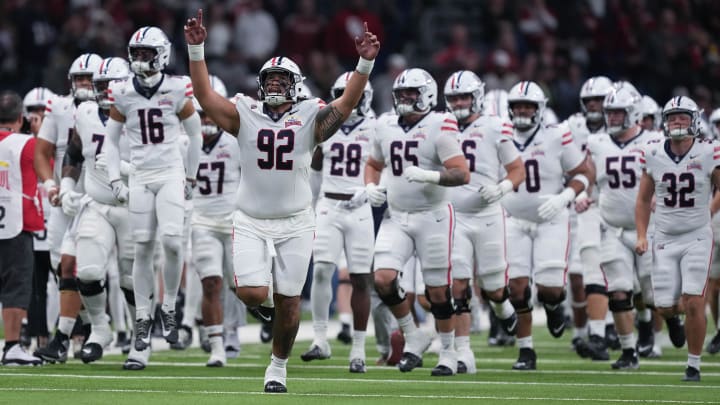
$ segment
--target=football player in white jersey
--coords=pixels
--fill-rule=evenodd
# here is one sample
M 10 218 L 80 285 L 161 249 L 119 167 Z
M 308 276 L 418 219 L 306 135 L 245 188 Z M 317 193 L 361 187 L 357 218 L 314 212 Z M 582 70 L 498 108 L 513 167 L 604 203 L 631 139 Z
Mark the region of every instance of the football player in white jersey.
M 88 363 L 101 359 L 104 349 L 114 340 L 106 310 L 107 295 L 105 285 L 109 266 L 115 266 L 119 269 L 120 285 L 130 309 L 134 307 L 132 273 L 133 247 L 128 221 L 128 206 L 117 200 L 108 182 L 105 151 L 106 128 L 111 102 L 108 93 L 109 82 L 126 80 L 130 74 L 127 62 L 121 58 L 108 58 L 102 60 L 93 77 L 95 101 L 85 101 L 77 107 L 74 132 L 68 144 L 63 164 L 62 188 L 74 189 L 84 165 L 84 190 L 88 194 L 76 219 L 77 267 L 77 281 L 84 306 L 88 313 L 92 329 L 91 333 L 81 352 L 83 362 Z M 130 170 L 128 144 L 124 143 L 120 151 L 125 182 Z M 143 367 L 148 359 L 132 351 L 124 367 L 136 363 Z
M 611 91 L 605 98 L 603 107 L 608 133 L 588 138 L 588 151 L 595 166 L 597 175 L 598 207 L 603 223 L 601 243 L 601 258 L 602 274 L 599 279 L 588 279 L 593 287 L 601 283 L 609 298 L 609 308 L 613 315 L 622 350 L 621 357 L 612 365 L 612 369 L 635 369 L 639 367 L 633 321 L 634 294 L 641 294 L 648 304 L 652 304 L 652 294 L 650 280 L 652 261 L 649 256 L 640 257 L 634 253 L 636 238 L 634 213 L 626 209 L 636 198 L 641 170 L 639 159 L 645 144 L 663 137 L 659 133 L 645 130 L 640 125 L 642 118 L 641 95 L 629 87 L 620 87 Z M 605 313 L 598 313 L 596 318 L 591 318 L 589 342 L 577 347 L 578 353 L 594 360 L 609 360 L 605 337 Z M 652 326 L 650 313 L 647 309 L 643 321 L 646 338 L 652 339 Z M 576 209 L 580 212 L 588 208 L 590 201 L 586 197 L 576 200 Z M 644 342 L 645 350 L 652 351 L 653 342 Z M 633 283 L 637 277 L 640 285 L 637 290 Z
M 711 311 L 711 314 L 716 326 L 716 333 L 707 345 L 706 349 L 711 355 L 720 352 L 720 323 L 718 323 L 718 311 L 720 295 L 720 238 L 714 238 L 713 256 L 709 276 L 706 298 Z M 711 131 L 714 140 L 720 140 L 720 108 L 713 110 L 708 119 Z M 712 219 L 713 235 L 720 235 L 720 216 L 715 215 Z
M 69 338 L 82 305 L 75 276 L 75 255 L 61 254 L 61 248 L 65 248 L 64 239 L 71 217 L 65 213 L 77 210 L 82 194 L 68 188 L 61 190 L 57 185 L 62 176 L 62 166 L 66 148 L 75 125 L 75 112 L 79 104 L 92 98 L 93 94 L 92 81 L 93 72 L 99 68 L 102 58 L 95 54 L 83 54 L 74 60 L 67 75 L 71 85 L 71 94 L 50 99 L 46 107 L 46 112 L 39 132 L 34 164 L 39 180 L 43 183 L 48 195 L 48 199 L 53 206 L 47 227 L 51 264 L 59 276 L 60 304 L 60 317 L 56 334 L 48 346 L 37 351 L 37 355 L 48 362 L 66 361 L 69 344 Z M 54 168 L 50 163 L 54 158 Z
M 582 347 L 588 337 L 587 328 L 588 314 L 600 313 L 605 314 L 607 310 L 607 297 L 604 284 L 598 286 L 584 282 L 584 274 L 588 274 L 587 279 L 593 280 L 592 273 L 601 275 L 600 262 L 600 223 L 599 214 L 595 205 L 592 205 L 579 216 L 575 210 L 570 209 L 571 237 L 571 245 L 570 260 L 568 270 L 571 298 L 570 302 L 574 326 L 572 344 L 575 349 Z M 588 79 L 583 83 L 579 96 L 581 112 L 571 115 L 567 120 L 567 124 L 572 134 L 573 140 L 584 152 L 589 139 L 602 132 L 605 128 L 602 110 L 602 103 L 605 96 L 612 88 L 612 82 L 606 76 L 596 76 Z
M 508 253 L 510 298 L 518 314 L 519 321 L 517 337 L 519 357 L 512 369 L 531 370 L 536 368 L 536 358 L 532 338 L 532 326 L 531 279 L 537 289 L 537 298 L 544 306 L 549 331 L 556 338 L 563 334 L 565 326 L 563 302 L 565 298 L 565 276 L 569 247 L 569 219 L 568 204 L 594 180 L 594 171 L 574 141 L 567 125 L 544 126 L 541 118 L 547 97 L 535 82 L 522 81 L 512 87 L 508 94 L 509 112 L 514 127 L 513 142 L 523 157 L 526 173 L 525 183 L 514 192 L 507 194 L 501 203 L 509 214 L 506 239 L 514 245 Z M 571 180 L 565 182 L 565 175 Z
M 655 305 L 665 319 L 677 316 L 680 305 L 685 309 L 685 330 L 688 348 L 688 360 L 683 381 L 700 381 L 700 360 L 706 329 L 705 307 L 704 296 L 713 241 L 711 218 L 720 209 L 720 199 L 717 194 L 711 201 L 712 188 L 720 189 L 720 143 L 713 141 L 696 139 L 700 132 L 700 112 L 695 102 L 686 96 L 674 97 L 665 104 L 662 114 L 662 126 L 667 139 L 647 144 L 640 161 L 644 168 L 636 203 L 637 254 L 646 254 L 648 250 L 647 230 L 650 219 L 652 196 L 656 197 L 654 220 L 655 229 L 652 250 L 654 264 L 652 282 Z
M 370 309 L 370 289 L 372 284 L 371 267 L 374 248 L 374 238 L 372 212 L 367 197 L 362 176 L 375 134 L 375 119 L 368 117 L 374 91 L 368 81 L 359 102 L 335 136 L 316 149 L 313 159 L 313 170 L 322 170 L 322 181 L 319 198 L 316 205 L 317 231 L 313 247 L 313 275 L 311 298 L 315 337 L 308 351 L 300 357 L 305 361 L 330 358 L 331 351 L 327 338 L 329 308 L 332 298 L 332 277 L 342 251 L 345 251 L 352 289 L 351 302 L 354 328 L 349 370 L 354 373 L 366 373 L 365 354 L 365 338 Z M 340 98 L 347 87 L 352 72 L 345 72 L 338 77 L 331 89 L 333 99 Z
M 258 101 L 239 94 L 235 105 L 211 90 L 204 58 L 203 44 L 208 32 L 202 24 L 202 9 L 195 18 L 188 19 L 185 31 L 190 62 L 190 71 L 197 98 L 206 114 L 222 129 L 237 136 L 244 164 L 233 219 L 233 260 L 237 295 L 249 306 L 258 306 L 268 300 L 271 292 L 275 307 L 271 363 L 265 371 L 264 388 L 266 392 L 286 392 L 286 364 L 298 330 L 300 310 L 300 294 L 308 271 L 314 233 L 314 217 L 309 179 L 310 164 L 314 147 L 334 135 L 359 102 L 380 45 L 375 35 L 365 29 L 363 36 L 354 40 L 360 59 L 357 69 L 350 77 L 344 93 L 327 106 L 319 98 L 296 103 L 296 84 L 304 79 L 295 62 L 285 57 L 273 57 L 264 64 L 258 75 Z
M 142 27 L 131 36 L 128 46 L 129 61 L 134 77 L 111 85 L 111 100 L 110 117 L 107 123 L 107 159 L 109 179 L 116 197 L 121 201 L 129 200 L 130 224 L 135 246 L 133 277 L 136 308 L 135 348 L 141 352 L 149 346 L 152 310 L 151 303 L 154 290 L 153 255 L 157 231 L 163 247 L 165 262 L 163 269 L 164 290 L 160 314 L 163 337 L 171 344 L 177 342 L 178 338 L 175 316 L 175 304 L 180 283 L 183 263 L 183 221 L 185 210 L 185 200 L 191 199 L 198 167 L 201 143 L 201 124 L 191 100 L 193 93 L 192 84 L 184 77 L 166 75 L 163 71 L 169 63 L 171 44 L 163 31 L 156 27 Z M 129 141 L 131 163 L 135 168 L 129 177 L 129 190 L 120 179 L 120 161 L 117 152 L 119 138 L 123 124 Z M 189 139 L 186 165 L 179 146 L 182 125 Z
M 458 120 L 460 132 L 459 141 L 471 173 L 470 184 L 450 189 L 450 198 L 455 209 L 457 222 L 453 248 L 453 285 L 452 290 L 456 307 L 455 320 L 455 344 L 458 354 L 458 373 L 476 373 L 475 357 L 470 347 L 470 299 L 472 295 L 472 280 L 477 277 L 482 292 L 506 333 L 512 336 L 517 332 L 517 315 L 509 300 L 506 279 L 507 264 L 506 259 L 505 214 L 499 202 L 501 198 L 522 183 L 525 178 L 525 169 L 519 154 L 512 141 L 513 125 L 507 120 L 495 115 L 480 115 L 484 92 L 484 84 L 472 71 L 459 71 L 452 74 L 445 83 L 444 94 L 446 105 Z M 508 174 L 500 178 L 501 167 Z
M 232 285 L 234 273 L 232 259 L 232 216 L 235 206 L 235 196 L 241 176 L 240 167 L 240 158 L 241 154 L 237 140 L 231 135 L 223 131 L 202 111 L 202 107 L 194 100 L 202 121 L 203 144 L 200 156 L 200 162 L 197 176 L 198 184 L 193 200 L 194 207 L 192 217 L 192 244 L 194 267 L 198 274 L 202 284 L 202 310 L 203 328 L 208 336 L 211 349 L 211 355 L 206 365 L 210 367 L 223 367 L 227 361 L 223 339 L 223 315 L 222 296 L 225 283 Z
M 375 246 L 374 279 L 378 296 L 393 312 L 405 337 L 405 346 L 398 367 L 402 372 L 408 372 L 421 365 L 422 354 L 430 342 L 429 337 L 415 325 L 408 300 L 399 284 L 400 272 L 413 253 L 418 254 L 426 288 L 425 297 L 430 302 L 442 345 L 437 366 L 430 371 L 432 376 L 451 376 L 457 373 L 457 356 L 454 345 L 454 307 L 450 286 L 451 252 L 455 224 L 454 211 L 447 195 L 447 186 L 460 186 L 469 182 L 470 176 L 467 163 L 457 140 L 458 132 L 457 121 L 452 114 L 431 111 L 436 104 L 438 95 L 436 81 L 424 70 L 415 68 L 405 70 L 397 76 L 393 84 L 393 100 L 397 116 L 387 115 L 378 119 L 375 141 L 365 169 L 366 191 L 371 202 L 381 204 L 385 194 L 378 184 L 382 170 L 387 166 L 387 191 L 388 211 L 380 227 Z
M 654 99 L 647 95 L 643 95 L 641 101 L 641 110 L 642 116 L 641 127 L 648 131 L 659 131 L 661 123 L 661 109 Z

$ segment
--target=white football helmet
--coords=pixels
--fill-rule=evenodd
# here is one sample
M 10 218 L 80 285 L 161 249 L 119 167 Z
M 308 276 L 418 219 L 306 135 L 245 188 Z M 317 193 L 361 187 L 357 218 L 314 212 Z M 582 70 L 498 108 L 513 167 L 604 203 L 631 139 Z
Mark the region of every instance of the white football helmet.
M 485 83 L 474 73 L 470 71 L 464 70 L 453 73 L 447 80 L 444 87 L 444 95 L 447 108 L 455 115 L 457 119 L 462 120 L 475 113 L 480 113 L 482 110 L 482 106 L 485 93 L 484 92 Z M 452 110 L 447 99 L 448 96 L 463 94 L 470 94 L 472 98 L 472 102 L 469 108 L 458 109 Z
M 103 59 L 99 55 L 92 53 L 87 53 L 81 55 L 75 59 L 72 63 L 68 73 L 68 78 L 71 85 L 71 91 L 74 98 L 81 101 L 85 101 L 90 99 L 94 96 L 92 88 L 91 89 L 79 88 L 76 87 L 74 78 L 77 76 L 90 76 L 91 80 L 94 73 L 99 67 Z
M 720 108 L 716 108 L 718 109 L 713 110 L 708 119 L 710 128 L 712 134 L 714 139 L 719 140 L 720 140 L 720 130 L 718 130 L 717 125 L 720 121 Z
M 507 91 L 500 89 L 494 89 L 485 94 L 482 106 L 484 115 L 493 115 L 508 119 L 509 119 L 508 108 L 508 95 Z
M 654 99 L 647 95 L 643 95 L 641 99 L 641 106 L 642 118 L 640 119 L 645 119 L 646 117 L 651 116 L 653 120 L 654 130 L 659 129 L 661 120 L 661 113 L 662 111 L 659 106 Z
M 370 113 L 373 96 L 373 88 L 368 80 L 363 91 L 363 93 L 355 109 L 351 113 L 349 119 L 353 119 L 359 117 L 368 117 Z M 345 72 L 337 78 L 331 89 L 331 95 L 333 99 L 339 98 L 343 93 L 352 74 L 352 72 Z
M 429 111 L 437 105 L 437 84 L 433 77 L 425 70 L 418 68 L 412 68 L 405 70 L 398 75 L 393 83 L 392 94 L 393 102 L 396 113 L 401 116 L 416 113 L 425 113 Z M 403 89 L 418 89 L 419 95 L 415 102 L 411 104 L 402 102 L 397 95 L 397 91 Z
M 508 93 L 508 111 L 509 117 L 513 123 L 515 128 L 521 131 L 527 131 L 534 128 L 543 122 L 544 112 L 547 103 L 547 99 L 542 89 L 537 83 L 530 81 L 521 81 L 512 87 Z M 537 105 L 537 109 L 532 117 L 524 117 L 514 116 L 512 109 L 514 103 L 520 102 L 528 103 Z
M 298 102 L 310 99 L 314 97 L 309 87 L 304 84 L 304 82 L 301 82 L 296 84 L 295 88 L 296 94 L 296 98 Z
M 159 28 L 151 26 L 146 26 L 137 30 L 131 37 L 128 44 L 128 55 L 131 71 L 137 75 L 147 77 L 163 70 L 168 66 L 171 53 L 171 44 L 165 33 Z M 155 51 L 155 55 L 149 60 L 143 60 L 133 55 L 135 49 L 150 49 Z
M 603 102 L 603 107 L 605 118 L 605 123 L 609 134 L 613 136 L 617 136 L 627 129 L 639 123 L 642 118 L 641 101 L 642 96 L 631 86 L 620 86 L 612 90 L 605 98 Z M 611 126 L 608 117 L 608 110 L 623 110 L 626 114 L 622 125 Z
M 671 138 L 678 139 L 688 136 L 699 136 L 701 129 L 701 111 L 693 100 L 686 96 L 677 96 L 670 99 L 665 105 L 662 111 L 662 127 L 666 136 Z M 686 128 L 669 129 L 667 121 L 669 114 L 683 113 L 688 114 L 691 118 L 690 126 Z
M 268 60 L 262 67 L 257 78 L 257 82 L 259 87 L 258 92 L 258 99 L 272 106 L 280 105 L 289 102 L 296 102 L 297 98 L 296 85 L 304 80 L 300 69 L 296 63 L 289 58 L 281 56 L 276 56 Z M 288 82 L 284 94 L 278 93 L 268 93 L 265 88 L 265 83 L 267 75 L 272 72 L 278 72 L 285 73 L 288 77 Z
M 43 87 L 37 87 L 32 89 L 24 96 L 23 103 L 23 108 L 25 116 L 29 115 L 31 109 L 39 109 L 44 110 L 47 105 L 48 100 L 55 97 L 54 93 L 48 89 Z
M 119 57 L 112 57 L 103 59 L 99 67 L 95 72 L 93 76 L 93 87 L 95 94 L 95 98 L 101 109 L 109 109 L 113 102 L 112 102 L 107 93 L 110 82 L 117 80 L 126 80 L 130 75 L 128 62 L 124 59 Z
M 587 99 L 599 97 L 604 99 L 604 97 L 613 89 L 613 84 L 611 80 L 604 76 L 595 76 L 586 80 L 581 87 L 580 96 L 580 102 L 581 110 L 586 119 L 592 122 L 597 122 L 603 119 L 603 115 L 602 112 L 588 112 L 585 103 Z

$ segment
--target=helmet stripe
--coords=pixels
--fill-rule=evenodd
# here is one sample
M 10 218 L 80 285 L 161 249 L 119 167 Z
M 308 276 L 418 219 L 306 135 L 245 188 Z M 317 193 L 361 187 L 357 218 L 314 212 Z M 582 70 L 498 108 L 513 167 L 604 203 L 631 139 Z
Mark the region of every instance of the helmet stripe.
M 147 27 L 146 27 L 144 31 L 142 33 L 141 39 L 144 39 L 144 37 L 149 29 L 152 27 L 149 26 Z
M 104 74 L 106 74 L 107 75 L 109 70 L 109 66 L 113 59 L 114 58 L 107 58 L 107 64 L 105 66 Z M 103 64 L 105 61 L 106 60 L 103 60 Z M 101 70 L 102 72 L 102 68 L 101 66 Z
M 85 66 L 86 70 L 89 66 L 89 61 L 91 57 L 91 54 L 87 54 L 85 64 Z
M 530 88 L 529 83 L 530 82 L 525 82 L 524 95 L 527 95 L 528 94 L 529 86 Z
M 277 65 L 281 65 L 282 63 L 282 61 L 283 57 L 281 56 L 278 58 Z
M 100 69 L 99 67 L 99 72 L 103 73 L 103 68 L 104 70 L 105 61 L 108 59 L 103 59 L 101 62 Z M 107 73 L 106 69 L 105 71 L 105 75 Z
M 139 42 L 140 38 L 141 32 L 139 29 L 136 33 L 135 40 L 135 42 Z
M 276 57 L 273 57 L 271 61 L 271 66 L 275 66 L 276 62 Z

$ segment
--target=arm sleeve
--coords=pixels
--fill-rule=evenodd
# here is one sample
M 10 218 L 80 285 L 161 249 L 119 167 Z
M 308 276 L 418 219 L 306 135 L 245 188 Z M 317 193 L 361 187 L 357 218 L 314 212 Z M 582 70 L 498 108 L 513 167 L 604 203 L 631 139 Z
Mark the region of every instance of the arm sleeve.
M 56 120 L 53 114 L 49 113 L 46 109 L 46 114 L 43 120 L 37 136 L 39 138 L 47 141 L 55 145 L 57 144 L 57 137 L 58 135 L 56 129 Z
M 108 177 L 111 183 L 112 182 L 121 178 L 120 169 L 120 161 L 119 142 L 123 123 L 117 121 L 112 118 L 109 118 L 106 125 L 107 131 L 107 141 L 105 146 L 107 157 L 107 163 Z
M 195 179 L 198 171 L 200 155 L 200 151 L 202 147 L 201 124 L 199 114 L 196 112 L 181 122 L 189 138 L 189 143 L 187 153 L 187 157 L 186 178 Z
M 512 140 L 507 137 L 503 136 L 498 142 L 497 146 L 498 152 L 498 156 L 502 165 L 506 165 L 516 160 L 520 155 Z
M 586 157 L 574 142 L 570 131 L 566 131 L 561 138 L 561 166 L 565 172 L 570 171 L 582 164 Z
M 456 156 L 462 156 L 463 154 L 459 144 L 456 136 L 444 133 L 437 137 L 435 143 L 438 156 L 441 161 L 444 162 L 449 159 Z

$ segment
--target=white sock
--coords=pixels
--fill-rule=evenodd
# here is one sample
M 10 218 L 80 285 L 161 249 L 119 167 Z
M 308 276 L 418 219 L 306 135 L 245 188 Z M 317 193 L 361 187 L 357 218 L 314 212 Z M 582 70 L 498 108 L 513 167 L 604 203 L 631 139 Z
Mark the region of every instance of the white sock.
M 414 322 L 414 318 L 410 312 L 409 314 L 397 320 L 400 327 L 404 335 L 412 334 L 418 329 Z
M 700 369 L 701 359 L 701 355 L 695 355 L 688 353 L 688 358 L 687 365 L 696 369 L 699 371 Z
M 367 331 L 359 331 L 355 330 L 353 333 L 352 347 L 350 353 L 350 359 L 357 358 L 365 359 L 365 344 Z
M 522 349 L 523 348 L 528 348 L 532 349 L 533 347 L 533 340 L 532 336 L 526 336 L 528 337 L 517 338 L 517 340 L 518 348 Z
M 288 362 L 288 359 L 281 359 L 272 354 L 271 357 L 271 366 L 282 369 L 285 369 Z
M 606 323 L 605 320 L 592 320 L 592 319 L 588 321 L 589 335 L 594 335 L 605 338 L 605 327 Z
M 454 341 L 455 337 L 454 335 L 454 331 L 450 331 L 452 332 L 440 332 L 439 335 L 443 351 L 453 351 L 454 349 Z
M 176 300 L 182 276 L 183 261 L 182 248 L 182 236 L 166 236 L 161 237 L 165 255 L 165 265 L 163 269 L 164 290 L 162 306 L 162 310 L 166 312 L 175 311 Z
M 90 321 L 90 322 L 93 327 L 98 327 L 105 326 L 107 318 L 105 308 L 106 310 L 106 303 L 107 295 L 106 290 L 103 289 L 101 293 L 91 296 L 80 295 Z
M 219 336 L 213 336 L 209 337 L 209 341 L 211 349 L 211 353 L 214 354 L 223 354 L 223 356 L 225 352 L 223 342 L 223 336 L 221 335 Z
M 588 328 L 586 327 L 574 327 L 573 330 L 573 338 L 577 338 L 578 337 L 584 339 L 588 338 Z
M 637 312 L 637 317 L 638 321 L 643 322 L 647 322 L 651 321 L 652 317 L 652 313 L 650 309 L 646 308 L 646 309 L 638 311 Z
M 76 318 L 67 317 L 63 316 L 60 316 L 59 319 L 58 326 L 58 330 L 64 334 L 65 335 L 70 336 L 74 327 L 76 320 Z
M 315 262 L 313 270 L 313 277 L 311 289 L 311 301 L 313 325 L 315 340 L 320 341 L 326 341 L 329 315 L 329 308 L 332 298 L 332 288 L 331 283 L 333 274 L 335 270 L 335 265 L 327 262 Z
M 135 243 L 135 251 L 132 275 L 135 300 L 136 313 L 135 314 L 136 320 L 151 318 L 154 313 L 154 308 L 152 308 L 152 298 L 155 286 L 153 263 L 154 253 L 154 240 L 149 242 Z
M 339 321 L 344 325 L 351 325 L 352 323 L 353 318 L 351 313 L 340 313 L 339 316 Z
M 631 349 L 629 348 L 635 349 L 636 345 L 636 339 L 635 334 L 631 332 L 630 334 L 624 335 L 618 335 L 622 350 L 623 349 Z
M 469 350 L 470 348 L 470 337 L 468 336 L 455 336 L 455 347 L 458 352 L 464 350 Z

